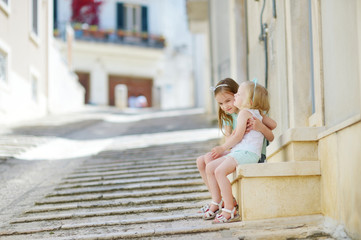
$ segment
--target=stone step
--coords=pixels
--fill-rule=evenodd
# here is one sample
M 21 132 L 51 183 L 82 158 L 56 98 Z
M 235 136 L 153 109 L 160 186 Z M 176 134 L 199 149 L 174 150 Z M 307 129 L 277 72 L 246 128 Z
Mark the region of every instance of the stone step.
M 7 230 L 13 230 L 20 231 L 26 229 L 32 229 L 41 227 L 52 228 L 57 228 L 62 225 L 67 224 L 78 224 L 101 223 L 123 220 L 125 219 L 129 220 L 146 219 L 150 219 L 161 216 L 170 218 L 176 215 L 183 215 L 188 216 L 197 215 L 199 219 L 203 216 L 202 215 L 197 208 L 189 208 L 187 209 L 183 209 L 168 211 L 163 211 L 153 212 L 149 211 L 141 212 L 135 212 L 129 213 L 122 215 L 115 215 L 92 216 L 81 218 L 73 218 L 57 220 L 39 221 L 30 222 L 14 223 L 10 224 L 7 228 Z M 38 216 L 39 215 L 46 217 L 55 215 L 53 212 L 50 213 L 24 214 L 21 218 Z M 202 205 L 203 206 L 210 201 L 209 199 L 194 203 L 198 206 Z M 76 211 L 76 212 L 81 213 L 87 212 L 83 210 L 81 211 Z M 65 213 L 71 213 L 75 212 L 75 211 L 66 211 Z M 100 211 L 104 211 L 103 209 L 97 210 Z M 167 205 L 171 206 L 170 204 Z
M 200 219 L 202 215 L 198 214 L 174 214 L 170 215 L 152 216 L 138 218 L 127 219 L 121 220 L 109 220 L 103 219 L 103 221 L 91 221 L 79 223 L 67 223 L 63 224 L 58 222 L 53 225 L 43 226 L 35 225 L 34 223 L 32 227 L 29 223 L 24 229 L 24 226 L 18 227 L 13 227 L 5 231 L 0 232 L 0 236 L 17 235 L 33 233 L 46 232 L 60 230 L 58 229 L 64 230 L 68 230 L 86 228 L 100 227 L 109 226 L 121 226 L 137 224 L 141 224 L 161 222 L 166 222 L 177 221 L 187 219 Z
M 97 194 L 83 194 L 78 196 L 74 195 L 70 195 L 61 197 L 54 196 L 50 197 L 49 196 L 43 200 L 35 202 L 35 205 L 39 205 L 60 203 L 83 202 L 87 201 L 106 200 L 128 198 L 151 197 L 164 195 L 165 191 L 169 195 L 175 195 L 182 194 L 208 192 L 207 188 L 203 185 L 201 186 L 196 186 L 184 188 L 163 188 L 161 192 L 157 189 L 145 190 L 137 191 L 131 190 L 133 191 L 122 191 L 118 193 L 117 192 L 113 193 Z
M 55 225 L 41 227 L 28 225 L 26 228 L 13 228 L 0 232 L 1 239 L 13 240 L 16 239 L 23 239 L 25 235 L 31 234 L 31 239 L 76 239 L 76 237 L 82 237 L 78 239 L 103 239 L 136 238 L 177 239 L 230 239 L 234 240 L 245 239 L 285 240 L 296 239 L 337 239 L 332 237 L 331 232 L 323 227 L 322 223 L 324 220 L 321 215 L 316 215 L 287 218 L 280 218 L 263 220 L 239 222 L 228 224 L 213 224 L 209 221 L 201 220 L 198 214 L 177 214 L 172 215 L 160 216 L 149 216 L 142 218 L 119 219 L 99 221 L 92 221 L 77 223 L 59 223 Z M 153 229 L 155 234 L 157 229 L 167 229 L 168 233 L 163 231 L 160 235 L 144 235 L 144 233 Z M 131 232 L 132 236 L 119 235 Z M 213 231 L 217 227 L 225 227 Z M 93 231 L 98 232 L 93 235 Z M 179 231 L 182 227 L 183 231 Z
M 191 175 L 177 176 L 153 177 L 147 177 L 131 179 L 113 180 L 106 180 L 90 181 L 67 183 L 69 182 L 63 182 L 59 184 L 59 187 L 55 188 L 55 190 L 59 190 L 77 188 L 91 187 L 108 186 L 123 184 L 127 184 L 143 182 L 161 182 L 175 180 L 197 179 L 201 179 L 199 174 L 189 174 Z
M 152 159 L 148 160 L 140 159 L 136 159 L 128 161 L 125 161 L 125 160 L 120 163 L 115 163 L 92 165 L 87 165 L 79 167 L 78 170 L 84 170 L 103 169 L 110 169 L 114 167 L 118 167 L 131 166 L 145 164 L 158 164 L 182 162 L 195 162 L 196 158 L 191 157 L 189 158 L 184 158 L 164 159 Z
M 129 214 L 148 212 L 156 213 L 157 212 L 169 212 L 177 210 L 188 209 L 192 209 L 196 212 L 199 208 L 203 206 L 201 201 L 197 203 L 193 202 L 183 204 L 165 204 L 146 207 L 131 207 L 119 209 L 119 208 L 100 209 L 98 210 L 78 209 L 75 211 L 72 210 L 64 213 L 59 214 L 51 212 L 46 212 L 39 214 L 28 214 L 24 217 L 20 217 L 10 222 L 13 224 L 18 223 L 42 221 L 63 220 L 67 219 L 88 218 L 92 217 L 113 216 L 117 215 L 122 216 Z
M 60 187 L 56 188 L 58 189 L 67 188 L 78 188 L 92 186 L 101 186 L 112 185 L 122 183 L 128 183 L 149 182 L 160 182 L 172 180 L 191 179 L 195 179 L 200 178 L 200 174 L 186 174 L 188 175 L 178 176 L 171 176 L 149 177 L 143 177 L 127 179 L 118 180 L 116 179 L 108 179 L 110 180 L 98 178 L 94 179 L 90 178 L 88 180 L 72 181 L 66 181 L 58 183 Z
M 86 208 L 90 208 L 94 209 L 99 208 L 120 207 L 127 206 L 137 206 L 148 205 L 153 204 L 151 205 L 157 204 L 172 203 L 192 201 L 197 201 L 206 199 L 210 199 L 211 195 L 208 192 L 204 193 L 200 193 L 194 194 L 194 193 L 178 195 L 164 196 L 141 198 L 134 198 L 118 200 L 100 200 L 88 202 L 73 203 L 61 204 L 51 204 L 33 207 L 32 209 L 25 212 L 26 213 L 37 213 L 44 212 L 68 210 Z
M 247 164 L 238 166 L 236 172 L 228 176 L 231 179 L 233 192 L 236 197 L 238 203 L 240 203 L 240 213 L 243 220 L 251 220 L 281 217 L 308 215 L 321 213 L 320 186 L 320 180 L 321 174 L 319 161 L 298 161 L 294 162 L 287 162 L 256 164 Z
M 129 180 L 141 178 L 154 177 L 170 177 L 174 176 L 174 177 L 178 176 L 191 175 L 199 174 L 199 171 L 195 169 L 187 169 L 189 170 L 168 171 L 162 171 L 155 173 L 143 173 L 133 174 L 115 175 L 105 176 L 87 177 L 71 178 L 67 177 L 63 179 L 62 183 L 83 183 L 97 181 L 119 180 L 121 179 L 125 180 Z
M 128 155 L 133 154 L 146 153 L 154 155 L 154 154 L 163 153 L 168 153 L 167 155 L 171 156 L 173 152 L 174 153 L 187 151 L 185 152 L 199 152 L 208 151 L 218 143 L 218 140 L 206 142 L 199 142 L 195 144 L 192 144 L 184 143 L 152 146 L 143 148 L 135 148 L 124 150 L 121 152 Z M 106 151 L 104 151 L 98 155 L 102 157 L 118 155 L 120 153 L 115 150 L 110 150 Z
M 202 180 L 200 179 L 195 179 L 191 181 L 190 180 L 186 181 L 182 180 L 177 180 L 165 182 L 153 182 L 149 183 L 129 184 L 120 184 L 116 186 L 106 187 L 93 187 L 95 188 L 90 187 L 81 189 L 73 189 L 61 191 L 57 191 L 46 196 L 61 196 L 76 195 L 94 193 L 98 193 L 111 192 L 123 190 L 128 190 L 151 189 L 160 189 L 170 187 L 175 187 L 173 188 L 191 186 L 202 185 L 204 184 Z
M 136 223 L 124 225 L 113 223 L 113 225 L 94 226 L 90 225 L 79 228 L 74 228 L 71 226 L 67 226 L 63 229 L 58 229 L 54 231 L 50 231 L 51 234 L 45 234 L 41 232 L 36 232 L 36 230 L 31 235 L 31 239 L 124 239 L 145 238 L 170 235 L 191 234 L 204 232 L 209 233 L 230 229 L 230 225 L 214 225 L 209 222 L 204 223 L 204 220 L 192 221 L 183 220 L 181 215 L 176 221 L 156 222 L 163 219 L 156 219 L 155 223 L 151 221 L 144 224 L 138 224 Z M 3 239 L 16 239 L 15 236 L 8 236 Z
M 154 163 L 143 164 L 135 163 L 129 166 L 120 166 L 114 167 L 114 166 L 106 168 L 90 169 L 79 169 L 73 172 L 73 174 L 79 174 L 96 173 L 111 172 L 125 170 L 130 170 L 139 169 L 139 164 L 143 168 L 151 169 L 156 168 L 162 167 L 163 166 L 167 167 L 174 166 L 174 167 L 181 166 L 191 166 L 195 167 L 196 166 L 196 162 L 193 158 L 193 161 L 174 162 Z
M 192 174 L 199 173 L 198 169 L 194 168 L 193 168 L 188 169 L 174 170 L 169 170 L 153 172 L 146 172 L 130 173 L 121 175 L 116 173 L 102 174 L 96 174 L 92 176 L 84 175 L 78 176 L 80 175 L 70 175 L 63 179 L 70 180 L 76 180 L 93 177 L 96 178 L 96 177 L 100 179 L 115 179 L 113 178 L 120 179 L 125 179 L 142 177 L 157 176 L 170 176 L 188 174 Z
M 186 166 L 174 166 L 160 167 L 148 168 L 144 168 L 140 165 L 138 169 L 129 170 L 125 170 L 111 171 L 103 173 L 74 173 L 69 175 L 68 178 L 76 178 L 87 177 L 106 176 L 113 175 L 130 174 L 145 173 L 162 171 L 169 170 L 181 170 L 196 169 L 196 167 L 194 166 L 190 166 L 184 165 Z
M 85 166 L 100 165 L 115 164 L 125 162 L 130 162 L 138 160 L 142 160 L 146 161 L 157 160 L 161 161 L 162 160 L 168 160 L 170 161 L 174 159 L 194 159 L 207 152 L 201 152 L 203 153 L 190 155 L 188 154 L 181 154 L 163 155 L 153 156 L 155 155 L 147 156 L 142 156 L 136 155 L 133 157 L 129 155 L 124 154 L 120 154 L 111 158 L 100 158 L 97 154 L 96 158 L 90 159 L 84 162 Z

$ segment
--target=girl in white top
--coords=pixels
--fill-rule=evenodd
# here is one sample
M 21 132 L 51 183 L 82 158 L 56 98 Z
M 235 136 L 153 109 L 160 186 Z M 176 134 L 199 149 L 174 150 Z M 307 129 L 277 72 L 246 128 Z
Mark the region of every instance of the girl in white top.
M 268 98 L 268 94 L 267 90 L 256 82 L 247 81 L 240 84 L 238 92 L 234 95 L 235 99 L 234 105 L 239 109 L 237 120 L 237 125 L 235 130 L 225 143 L 212 149 L 212 157 L 216 159 L 206 165 L 206 171 L 209 189 L 212 196 L 212 204 L 209 212 L 208 210 L 203 217 L 205 219 L 211 219 L 215 217 L 211 215 L 221 207 L 222 197 L 224 202 L 224 207 L 221 214 L 217 214 L 214 223 L 230 222 L 239 219 L 238 210 L 234 207 L 232 191 L 230 182 L 226 176 L 235 171 L 238 164 L 257 163 L 261 155 L 264 136 L 259 131 L 252 130 L 246 134 L 247 122 L 249 118 L 256 118 L 262 121 L 262 113 L 268 112 L 270 108 Z M 232 149 L 229 154 L 222 156 L 227 149 Z
M 232 135 L 236 128 L 237 122 L 237 118 L 239 110 L 234 104 L 235 99 L 234 96 L 237 92 L 239 87 L 238 83 L 234 80 L 230 78 L 225 78 L 217 83 L 215 87 L 211 89 L 218 104 L 218 123 L 219 127 L 224 135 L 226 140 Z M 273 134 L 271 130 L 275 128 L 276 122 L 272 119 L 266 116 L 265 116 L 262 121 L 251 119 L 249 120 L 247 128 L 246 133 L 253 129 L 262 132 L 269 141 L 273 141 Z M 201 176 L 209 190 L 209 185 L 207 179 L 206 169 L 206 165 L 212 161 L 220 157 L 220 156 L 213 157 L 211 151 L 197 158 L 197 166 L 199 170 Z M 205 213 L 209 210 L 210 206 L 207 204 L 201 208 L 199 212 Z M 207 219 L 211 219 L 216 216 L 217 210 L 210 215 Z M 222 155 L 225 155 L 230 152 L 225 151 Z M 237 206 L 237 203 L 234 199 L 234 206 Z

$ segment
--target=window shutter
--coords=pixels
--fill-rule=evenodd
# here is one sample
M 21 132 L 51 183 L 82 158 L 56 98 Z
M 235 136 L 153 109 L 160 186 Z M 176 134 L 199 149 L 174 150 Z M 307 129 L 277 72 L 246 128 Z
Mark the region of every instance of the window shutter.
M 141 17 L 142 21 L 141 30 L 143 32 L 148 32 L 148 7 L 144 6 L 142 6 L 141 9 Z
M 117 3 L 117 29 L 124 29 L 124 8 L 123 3 Z
M 58 28 L 58 7 L 57 0 L 53 0 L 53 28 L 56 29 Z

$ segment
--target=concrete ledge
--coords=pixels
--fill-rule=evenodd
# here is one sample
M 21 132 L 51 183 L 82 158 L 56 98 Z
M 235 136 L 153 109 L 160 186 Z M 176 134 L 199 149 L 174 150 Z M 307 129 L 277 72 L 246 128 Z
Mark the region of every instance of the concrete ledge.
M 320 161 L 303 161 L 301 162 L 281 162 L 275 163 L 255 164 L 251 164 L 239 165 L 236 170 L 236 174 L 237 176 L 235 180 L 244 177 L 267 177 L 296 176 L 319 175 L 321 174 L 320 167 Z
M 318 140 L 318 134 L 323 131 L 324 131 L 325 127 L 309 127 L 305 128 L 294 128 L 288 129 L 285 133 L 281 135 L 272 142 L 267 148 L 267 155 L 269 158 L 276 154 L 276 153 L 280 151 L 286 146 L 292 142 L 317 142 Z
M 298 216 L 321 213 L 320 198 L 320 165 L 319 161 L 303 161 L 299 162 L 289 162 L 271 163 L 242 165 L 238 166 L 236 172 L 228 177 L 232 183 L 232 190 L 239 204 L 242 220 L 254 220 L 272 218 Z

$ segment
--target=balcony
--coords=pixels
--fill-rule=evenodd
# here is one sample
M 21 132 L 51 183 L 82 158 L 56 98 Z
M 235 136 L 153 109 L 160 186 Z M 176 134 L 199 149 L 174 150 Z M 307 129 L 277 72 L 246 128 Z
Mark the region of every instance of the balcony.
M 74 39 L 81 41 L 89 41 L 93 42 L 106 43 L 126 45 L 131 45 L 140 47 L 155 48 L 164 48 L 166 43 L 164 37 L 160 35 L 156 35 L 145 32 L 141 32 L 122 30 L 106 29 L 100 29 L 96 26 L 89 26 L 82 24 L 73 24 L 72 27 L 74 31 Z M 65 30 L 65 24 L 58 24 L 53 25 L 55 26 L 53 33 L 56 38 L 64 39 L 64 41 L 66 37 Z

